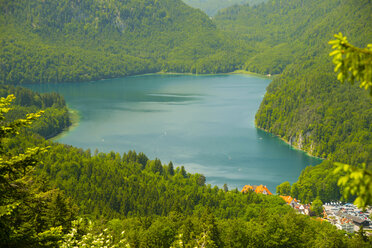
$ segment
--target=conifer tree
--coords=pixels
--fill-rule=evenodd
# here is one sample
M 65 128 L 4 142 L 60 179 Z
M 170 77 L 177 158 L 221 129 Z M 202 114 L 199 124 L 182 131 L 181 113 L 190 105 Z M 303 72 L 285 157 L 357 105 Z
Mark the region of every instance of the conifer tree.
M 63 224 L 69 231 L 69 226 L 68 222 L 75 218 L 74 212 L 76 211 L 59 190 L 49 190 L 42 181 L 32 175 L 33 170 L 38 162 L 37 156 L 46 152 L 48 148 L 34 147 L 25 149 L 25 151 L 17 154 L 8 151 L 7 147 L 7 143 L 16 136 L 20 134 L 21 129 L 31 125 L 34 120 L 41 116 L 43 111 L 36 113 L 28 114 L 25 119 L 20 119 L 10 122 L 6 121 L 5 114 L 11 110 L 10 105 L 15 98 L 13 94 L 0 99 L 0 209 L 0 247 L 55 247 L 62 238 Z M 62 219 L 55 215 L 64 216 Z

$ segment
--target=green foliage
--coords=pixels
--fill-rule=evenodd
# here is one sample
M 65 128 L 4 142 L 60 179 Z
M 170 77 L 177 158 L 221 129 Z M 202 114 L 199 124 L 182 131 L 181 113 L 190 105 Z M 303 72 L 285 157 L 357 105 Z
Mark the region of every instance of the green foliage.
M 0 164 L 0 192 L 3 199 L 12 198 L 13 191 L 17 188 L 16 184 L 19 179 L 28 174 L 31 168 L 37 163 L 36 156 L 37 154 L 45 152 L 47 149 L 36 147 L 27 149 L 24 153 L 13 155 L 6 152 L 4 146 L 8 139 L 14 135 L 19 134 L 19 129 L 22 127 L 28 126 L 43 113 L 41 112 L 28 114 L 26 119 L 19 119 L 12 122 L 7 122 L 4 115 L 12 109 L 9 106 L 11 102 L 15 99 L 15 95 L 10 95 L 6 98 L 1 97 L 0 102 L 0 121 L 1 125 L 0 130 L 1 151 Z
M 34 120 L 30 128 L 30 130 L 46 138 L 49 138 L 59 133 L 68 127 L 71 123 L 65 101 L 62 96 L 61 96 L 56 93 L 47 93 L 41 94 L 33 92 L 30 90 L 25 88 L 6 85 L 0 85 L 0 97 L 5 97 L 13 93 L 16 97 L 12 106 L 13 111 L 7 112 L 5 116 L 8 121 L 14 121 L 30 113 L 42 110 L 44 115 Z
M 182 172 L 180 168 L 174 169 L 174 176 L 167 172 L 168 165 L 163 165 L 162 174 L 154 167 L 158 160 L 148 160 L 145 164 L 138 163 L 140 155 L 133 151 L 126 153 L 122 156 L 113 152 L 107 154 L 98 152 L 93 156 L 87 151 L 60 144 L 51 144 L 51 148 L 43 159 L 43 164 L 38 169 L 38 173 L 47 173 L 52 183 L 61 188 L 79 204 L 81 214 L 89 215 L 95 221 L 94 228 L 78 228 L 65 237 L 68 244 L 87 243 L 108 241 L 110 246 L 119 245 L 119 240 L 124 240 L 132 247 L 180 247 L 180 242 L 185 247 L 194 247 L 202 244 L 219 247 L 256 247 L 263 244 L 267 247 L 279 246 L 290 247 L 300 243 L 309 246 L 317 246 L 323 242 L 332 247 L 345 247 L 357 241 L 347 238 L 328 223 L 320 223 L 305 216 L 296 214 L 279 197 L 261 195 L 253 192 L 242 194 L 236 190 L 226 191 L 200 183 L 201 175 Z M 26 142 L 39 142 L 30 137 Z
M 360 87 L 366 90 L 370 89 L 370 95 L 372 95 L 372 44 L 368 44 L 367 48 L 361 49 L 356 47 L 352 45 L 348 42 L 346 37 L 345 37 L 340 33 L 335 35 L 336 40 L 333 40 L 328 43 L 332 45 L 333 52 L 330 53 L 330 56 L 334 56 L 333 58 L 333 62 L 335 65 L 335 72 L 339 71 L 337 78 L 339 81 L 343 82 L 346 80 L 353 84 L 355 80 L 360 82 Z
M 279 64 L 264 64 L 271 60 L 287 58 L 285 63 L 281 62 L 282 75 L 274 79 L 267 89 L 265 97 L 256 115 L 256 126 L 279 136 L 292 145 L 316 156 L 355 165 L 366 164 L 368 169 L 372 164 L 372 118 L 372 106 L 369 96 L 357 88 L 349 85 L 339 85 L 332 72 L 332 66 L 329 56 L 329 49 L 326 45 L 331 38 L 330 34 L 342 31 L 362 46 L 371 40 L 371 6 L 369 1 L 294 1 L 283 3 L 279 1 L 270 1 L 266 4 L 255 7 L 233 8 L 223 11 L 216 19 L 220 20 L 220 26 L 225 27 L 231 26 L 236 30 L 254 35 L 241 36 L 267 49 L 253 59 L 249 59 L 246 64 L 253 64 L 258 71 L 268 73 L 265 67 L 273 68 Z M 332 163 L 324 162 L 318 166 L 306 168 L 301 174 L 298 181 L 292 185 L 291 196 L 299 199 L 303 202 L 311 202 L 318 197 L 324 202 L 336 200 L 345 200 L 346 189 L 344 184 L 337 185 L 337 181 L 345 173 L 340 171 L 335 176 L 333 173 L 334 167 Z M 335 41 L 330 41 L 334 46 L 334 61 L 339 65 L 336 69 L 346 79 L 370 82 L 370 50 L 353 47 L 340 33 Z M 249 21 L 248 25 L 242 24 L 242 20 Z M 254 20 L 258 25 L 250 25 Z M 271 59 L 265 60 L 270 55 Z
M 338 39 L 329 42 L 335 50 L 329 55 L 334 57 L 333 61 L 335 65 L 335 72 L 340 71 L 338 75 L 338 81 L 344 82 L 348 78 L 351 84 L 353 84 L 355 80 L 361 82 L 359 87 L 367 89 L 372 85 L 372 44 L 368 44 L 367 49 L 360 49 L 349 44 L 346 38 L 340 33 L 334 36 Z M 345 186 L 344 197 L 347 199 L 350 194 L 358 196 L 353 203 L 364 210 L 367 206 L 372 204 L 372 171 L 365 168 L 365 164 L 363 164 L 363 168 L 356 168 L 346 164 L 336 163 L 337 167 L 334 172 L 336 174 L 341 170 L 345 171 L 346 175 L 338 179 L 338 185 Z M 372 97 L 372 86 L 369 93 Z
M 337 167 L 334 172 L 335 174 L 341 171 L 345 171 L 345 175 L 339 178 L 338 183 L 339 186 L 344 187 L 344 191 L 343 195 L 347 200 L 350 195 L 355 195 L 357 196 L 354 202 L 354 204 L 360 208 L 364 209 L 372 204 L 372 171 L 365 168 L 365 165 L 363 165 L 363 168 L 358 168 L 345 164 L 339 163 L 335 163 Z
M 267 209 L 287 209 L 283 202 L 275 197 L 266 197 L 254 194 L 243 195 L 239 192 L 231 191 L 226 192 L 222 189 L 205 184 L 205 176 L 198 174 L 188 174 L 185 169 L 176 168 L 173 175 L 167 169 L 168 165 L 162 165 L 160 160 L 148 160 L 145 166 L 137 162 L 140 155 L 133 151 L 122 155 L 113 152 L 108 154 L 98 153 L 93 156 L 87 151 L 60 144 L 52 144 L 48 154 L 42 157 L 43 165 L 39 166 L 37 173 L 48 174 L 52 184 L 63 190 L 72 197 L 79 205 L 81 214 L 87 214 L 94 218 L 104 216 L 109 219 L 136 216 L 166 215 L 177 209 L 186 215 L 195 212 L 201 212 L 207 205 L 215 215 L 222 218 L 244 217 L 248 211 L 251 217 L 256 216 L 259 210 L 255 208 L 260 206 L 244 204 L 250 202 L 258 204 L 265 203 Z M 128 162 L 127 158 L 129 153 L 132 159 Z M 31 139 L 22 142 L 31 142 Z M 222 209 L 219 204 L 224 205 Z M 40 142 L 36 140 L 32 142 Z
M 323 217 L 323 202 L 318 198 L 314 200 L 311 205 L 311 210 L 316 216 Z
M 308 203 L 317 199 L 318 199 L 324 202 L 339 201 L 354 201 L 354 204 L 361 208 L 365 208 L 369 205 L 371 205 L 371 194 L 372 190 L 371 188 L 372 174 L 370 170 L 365 168 L 365 165 L 360 167 L 351 166 L 346 164 L 339 163 L 335 163 L 328 161 L 324 161 L 320 164 L 313 167 L 308 167 L 303 170 L 297 182 L 292 185 L 291 196 L 301 200 L 301 202 Z
M 240 66 L 246 53 L 244 49 L 236 52 L 236 47 L 247 48 L 246 44 L 238 44 L 228 36 L 220 32 L 208 17 L 203 13 L 190 7 L 178 0 L 156 0 L 102 1 L 98 0 L 84 1 L 65 0 L 56 2 L 51 0 L 42 2 L 35 0 L 7 0 L 0 2 L 0 62 L 0 83 L 14 84 L 81 81 L 86 81 L 163 71 L 198 73 L 212 73 L 232 71 Z
M 38 162 L 37 157 L 46 152 L 47 147 L 34 147 L 30 148 L 22 147 L 18 147 L 14 150 L 9 150 L 9 145 L 23 127 L 30 126 L 35 119 L 39 118 L 42 112 L 28 114 L 25 119 L 19 119 L 9 122 L 5 116 L 12 109 L 8 106 L 15 99 L 14 95 L 10 95 L 6 98 L 1 97 L 0 102 L 0 139 L 1 143 L 0 156 L 0 227 L 1 231 L 0 238 L 0 247 L 55 247 L 62 237 L 62 232 L 69 230 L 69 225 L 74 216 L 76 210 L 69 200 L 58 190 L 50 190 L 42 177 L 38 178 L 33 178 L 32 173 L 34 168 Z
M 278 195 L 287 196 L 291 195 L 291 186 L 289 182 L 287 181 L 285 182 L 284 182 L 277 186 L 276 191 L 276 192 Z
M 358 237 L 350 237 L 346 236 L 329 223 L 321 223 L 307 216 L 295 214 L 293 211 L 285 214 L 280 213 L 267 215 L 263 214 L 258 218 L 247 221 L 240 219 L 221 219 L 215 218 L 209 214 L 200 216 L 196 215 L 186 215 L 177 212 L 173 212 L 166 216 L 161 217 L 157 216 L 153 216 L 145 218 L 137 217 L 127 218 L 121 221 L 122 230 L 121 237 L 122 243 L 111 243 L 112 238 L 110 234 L 113 230 L 109 228 L 101 230 L 92 230 L 82 237 L 92 237 L 96 240 L 110 240 L 108 247 L 125 247 L 124 244 L 128 247 L 231 247 L 347 247 L 368 247 L 368 239 L 364 241 L 359 240 Z M 86 238 L 78 238 L 74 240 L 83 243 L 87 243 Z M 106 228 L 104 225 L 99 228 Z
M 303 69 L 301 74 L 296 75 L 298 68 L 294 68 L 291 74 L 282 76 L 271 83 L 256 115 L 256 123 L 258 127 L 278 135 L 290 144 L 315 156 L 343 162 L 355 165 L 364 163 L 368 166 L 372 165 L 372 131 L 371 127 L 372 119 L 372 104 L 367 93 L 358 88 L 346 84 L 338 85 L 337 79 L 332 76 L 331 69 L 327 72 L 326 65 L 321 64 L 307 69 Z M 317 74 L 313 71 L 317 67 Z
M 87 226 L 81 224 L 85 220 L 79 219 L 72 222 L 73 225 L 71 231 L 63 236 L 63 239 L 59 247 L 63 248 L 84 247 L 100 248 L 103 247 L 115 248 L 120 247 L 130 247 L 125 238 L 120 239 L 115 241 L 113 237 L 109 232 L 113 230 L 106 229 L 102 230 L 99 234 L 95 229 L 94 231 L 95 226 L 90 222 Z M 120 235 L 122 237 L 124 233 L 123 231 Z
M 335 168 L 334 163 L 326 160 L 320 164 L 316 166 L 309 166 L 304 169 L 299 177 L 297 182 L 293 183 L 291 190 L 291 196 L 298 199 L 303 203 L 309 203 L 317 199 L 321 200 L 323 202 L 328 202 L 342 200 L 346 200 L 342 197 L 344 192 L 344 188 L 338 185 L 338 179 L 345 174 L 340 171 L 336 174 L 333 173 Z

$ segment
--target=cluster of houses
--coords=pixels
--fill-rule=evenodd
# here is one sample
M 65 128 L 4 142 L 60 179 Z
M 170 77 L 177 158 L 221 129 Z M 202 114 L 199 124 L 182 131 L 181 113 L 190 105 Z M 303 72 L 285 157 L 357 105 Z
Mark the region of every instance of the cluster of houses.
M 311 212 L 310 210 L 311 206 L 310 204 L 302 204 L 295 198 L 290 197 L 292 196 L 280 196 L 284 201 L 299 213 L 302 214 L 311 216 Z
M 335 225 L 339 229 L 344 230 L 350 233 L 360 230 L 359 229 L 362 225 L 364 230 L 368 230 L 372 228 L 372 222 L 369 218 L 371 210 L 368 210 L 364 212 L 352 204 L 350 203 L 343 204 L 339 202 L 333 202 L 331 203 L 327 203 L 323 205 L 324 209 L 324 219 L 328 220 L 331 224 Z
M 308 204 L 300 204 L 299 201 L 294 198 L 293 198 L 290 196 L 280 196 L 284 201 L 298 212 L 298 213 L 306 215 L 310 215 L 310 207 L 312 207 Z M 245 193 L 249 191 L 253 191 L 258 194 L 272 195 L 272 194 L 266 186 L 262 185 L 256 186 L 258 185 L 245 185 L 241 191 L 243 193 Z

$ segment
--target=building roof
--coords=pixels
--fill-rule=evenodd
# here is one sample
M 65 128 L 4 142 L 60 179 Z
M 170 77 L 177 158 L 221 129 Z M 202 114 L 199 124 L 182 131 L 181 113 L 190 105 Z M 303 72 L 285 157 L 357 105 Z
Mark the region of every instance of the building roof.
M 297 200 L 296 199 L 291 197 L 292 196 L 280 196 L 283 200 L 284 198 L 284 201 L 288 204 L 292 203 L 293 200 L 296 204 L 297 202 Z
M 344 216 L 349 219 L 358 224 L 368 223 L 367 222 L 369 221 L 359 218 L 359 217 L 347 214 Z
M 241 191 L 243 193 L 244 193 L 250 190 L 253 191 L 254 191 L 257 186 L 245 185 Z
M 268 189 L 266 186 L 262 185 L 256 186 L 258 185 L 245 185 L 241 191 L 243 193 L 248 192 L 249 190 L 253 191 L 258 194 L 263 194 L 272 195 L 272 194 Z
M 272 194 L 268 189 L 266 186 L 260 185 L 255 189 L 256 194 L 257 193 L 265 194 L 269 195 L 273 195 Z

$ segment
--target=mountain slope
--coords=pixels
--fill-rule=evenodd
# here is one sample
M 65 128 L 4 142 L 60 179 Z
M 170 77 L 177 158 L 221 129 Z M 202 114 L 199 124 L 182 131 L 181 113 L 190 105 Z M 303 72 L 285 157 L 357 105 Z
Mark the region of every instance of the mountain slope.
M 333 34 L 343 32 L 354 45 L 363 46 L 372 41 L 372 15 L 372 5 L 369 0 L 359 1 L 349 1 L 333 0 L 323 1 L 315 0 L 309 1 L 291 0 L 284 3 L 273 1 L 254 7 L 245 6 L 241 8 L 233 7 L 221 12 L 216 18 L 218 26 L 226 30 L 231 29 L 236 38 L 249 42 L 254 48 L 258 48 L 256 55 L 249 58 L 244 65 L 246 69 L 262 73 L 283 73 L 268 86 L 266 94 L 256 115 L 256 122 L 257 126 L 281 137 L 289 143 L 308 152 L 313 155 L 352 164 L 366 163 L 370 166 L 372 162 L 372 104 L 367 93 L 355 86 L 343 85 L 338 82 L 333 71 L 333 65 L 328 54 L 331 50 L 328 41 L 332 39 Z
M 330 46 L 326 43 L 333 38 L 333 34 L 340 32 L 351 38 L 356 45 L 361 46 L 366 44 L 371 38 L 371 28 L 369 24 L 371 17 L 370 12 L 371 4 L 369 0 L 357 1 L 359 0 L 332 0 L 322 1 L 318 0 L 304 1 L 299 0 L 279 1 L 275 1 L 271 0 L 266 3 L 255 6 L 244 5 L 242 6 L 235 6 L 222 10 L 219 14 L 215 16 L 216 23 L 219 28 L 227 32 L 236 39 L 240 39 L 245 41 L 255 48 L 256 53 L 247 60 L 245 64 L 244 69 L 264 74 L 277 74 L 282 72 L 286 65 L 293 63 L 295 60 L 304 61 L 319 56 L 321 52 L 323 56 L 330 50 Z
M 0 63 L 0 83 L 20 83 L 85 81 L 166 70 L 200 73 L 211 72 L 220 72 L 234 69 L 239 62 L 240 55 L 231 51 L 234 45 L 227 37 L 219 33 L 212 21 L 203 13 L 188 6 L 179 0 L 174 1 L 166 0 L 136 0 L 122 1 L 118 0 L 104 1 L 95 0 L 87 1 L 66 0 L 58 1 L 17 0 L 13 1 L 5 0 L 0 2 Z M 213 63 L 218 59 L 220 66 Z

